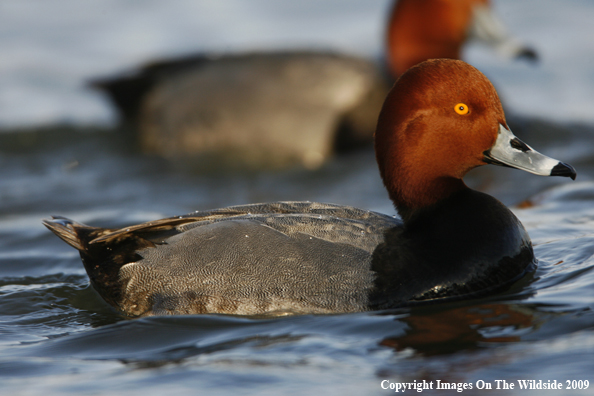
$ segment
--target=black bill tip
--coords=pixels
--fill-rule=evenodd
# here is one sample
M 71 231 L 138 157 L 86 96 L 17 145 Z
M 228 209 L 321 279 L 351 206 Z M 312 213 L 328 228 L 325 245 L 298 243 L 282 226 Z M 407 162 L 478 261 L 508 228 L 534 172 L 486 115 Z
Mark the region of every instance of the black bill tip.
M 533 49 L 529 47 L 524 47 L 517 53 L 516 58 L 518 59 L 522 59 L 527 60 L 527 61 L 532 63 L 536 63 L 539 61 L 539 57 L 537 52 Z
M 570 165 L 565 163 L 559 162 L 551 171 L 551 176 L 560 176 L 569 177 L 573 180 L 575 180 L 577 175 L 577 174 L 574 168 Z

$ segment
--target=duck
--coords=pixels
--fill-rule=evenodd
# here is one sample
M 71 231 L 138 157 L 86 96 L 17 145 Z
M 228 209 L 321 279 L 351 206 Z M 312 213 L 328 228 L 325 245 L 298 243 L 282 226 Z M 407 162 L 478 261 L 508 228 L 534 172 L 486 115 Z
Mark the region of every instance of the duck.
M 387 67 L 392 77 L 397 77 L 414 65 L 427 59 L 440 58 L 462 59 L 462 49 L 466 43 L 476 41 L 487 45 L 505 58 L 516 58 L 534 62 L 538 61 L 538 54 L 534 49 L 518 40 L 507 31 L 505 25 L 492 9 L 489 0 L 397 0 L 393 4 L 389 15 L 385 37 Z
M 298 166 L 315 171 L 334 156 L 371 147 L 377 117 L 394 78 L 413 65 L 426 59 L 444 57 L 459 59 L 461 46 L 471 37 L 483 37 L 483 41 L 503 47 L 513 47 L 520 51 L 525 47 L 505 32 L 503 25 L 482 1 L 454 0 L 401 0 L 394 6 L 388 21 L 386 53 L 388 71 L 382 62 L 355 55 L 323 50 L 296 50 L 235 53 L 200 53 L 176 58 L 151 61 L 131 71 L 93 80 L 89 85 L 106 95 L 119 111 L 123 131 L 128 131 L 132 146 L 149 155 L 161 157 L 203 173 L 214 170 L 273 170 Z M 469 34 L 470 27 L 476 25 L 477 34 Z
M 375 152 L 380 175 L 399 216 L 389 215 L 342 205 L 311 202 L 277 202 L 226 207 L 152 221 L 119 229 L 111 229 L 87 226 L 59 216 L 44 220 L 43 224 L 70 246 L 78 250 L 92 286 L 107 303 L 126 316 L 193 314 L 274 315 L 343 313 L 388 309 L 439 302 L 475 298 L 500 292 L 534 271 L 536 260 L 528 233 L 515 215 L 495 198 L 467 187 L 462 178 L 471 169 L 488 164 L 517 168 L 537 175 L 577 177 L 572 166 L 541 154 L 516 137 L 509 128 L 497 93 L 490 81 L 476 68 L 460 60 L 437 59 L 423 62 L 411 68 L 398 79 L 386 98 L 379 116 L 375 136 Z

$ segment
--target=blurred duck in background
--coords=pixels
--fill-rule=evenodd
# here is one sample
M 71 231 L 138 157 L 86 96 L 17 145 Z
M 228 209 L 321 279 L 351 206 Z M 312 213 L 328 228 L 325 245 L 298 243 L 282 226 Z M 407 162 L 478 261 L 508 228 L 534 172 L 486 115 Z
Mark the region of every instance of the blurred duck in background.
M 158 62 L 148 65 L 131 75 L 96 81 L 93 85 L 106 91 L 119 109 L 125 123 L 131 128 L 142 151 L 187 163 L 196 168 L 269 169 L 298 165 L 311 169 L 317 168 L 333 153 L 370 144 L 380 108 L 388 89 L 385 78 L 375 64 L 368 60 L 351 56 L 319 52 L 295 51 L 239 54 L 218 56 L 199 55 L 183 59 Z
M 118 109 L 125 129 L 132 131 L 134 142 L 143 152 L 182 162 L 200 170 L 222 169 L 274 169 L 298 165 L 311 169 L 317 168 L 333 154 L 370 146 L 378 115 L 392 80 L 417 63 L 432 58 L 459 58 L 463 44 L 471 39 L 477 39 L 490 45 L 505 56 L 536 60 L 536 53 L 510 36 L 489 7 L 489 0 L 400 0 L 392 7 L 387 29 L 386 63 L 389 72 L 372 60 L 341 54 L 317 51 L 270 52 L 220 55 L 201 54 L 175 59 L 151 62 L 131 73 L 93 81 L 92 86 L 106 92 Z

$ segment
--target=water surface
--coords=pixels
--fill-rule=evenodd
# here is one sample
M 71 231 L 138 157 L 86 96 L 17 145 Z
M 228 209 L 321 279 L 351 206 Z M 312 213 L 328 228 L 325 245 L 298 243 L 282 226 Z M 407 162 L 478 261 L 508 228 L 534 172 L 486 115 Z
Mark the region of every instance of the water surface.
M 394 214 L 378 175 L 371 149 L 335 160 L 316 172 L 296 169 L 273 173 L 200 175 L 130 151 L 111 133 L 64 129 L 4 135 L 0 157 L 2 176 L 0 183 L 0 383 L 7 394 L 106 394 L 112 392 L 148 395 L 182 391 L 205 394 L 290 394 L 385 394 L 380 385 L 382 381 L 440 381 L 473 384 L 480 380 L 495 385 L 497 379 L 591 380 L 594 369 L 594 290 L 594 184 L 591 158 L 579 150 L 567 151 L 563 146 L 582 146 L 591 152 L 590 128 L 583 126 L 559 126 L 542 135 L 539 150 L 559 156 L 577 166 L 579 181 L 540 177 L 509 169 L 488 166 L 470 175 L 469 183 L 502 199 L 507 204 L 521 203 L 525 209 L 514 209 L 532 237 L 539 263 L 535 276 L 503 294 L 480 300 L 388 312 L 273 318 L 250 318 L 216 315 L 124 319 L 110 309 L 90 287 L 77 253 L 40 225 L 40 219 L 56 213 L 95 225 L 119 226 L 197 210 L 247 202 L 298 199 L 348 204 Z M 517 123 L 517 127 L 530 137 L 539 123 Z M 591 390 L 550 391 L 546 394 L 591 394 Z M 561 129 L 565 135 L 554 140 Z M 496 394 L 515 394 L 501 390 Z

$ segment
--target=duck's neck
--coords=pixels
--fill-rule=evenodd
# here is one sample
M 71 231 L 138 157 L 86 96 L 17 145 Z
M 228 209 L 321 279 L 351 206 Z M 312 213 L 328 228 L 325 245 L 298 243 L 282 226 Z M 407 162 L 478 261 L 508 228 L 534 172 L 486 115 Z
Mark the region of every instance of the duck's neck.
M 448 198 L 455 193 L 469 188 L 464 183 L 461 179 L 450 177 L 440 177 L 424 183 L 402 183 L 389 189 L 389 194 L 405 224 L 415 218 L 417 214 L 435 206 L 439 202 Z

